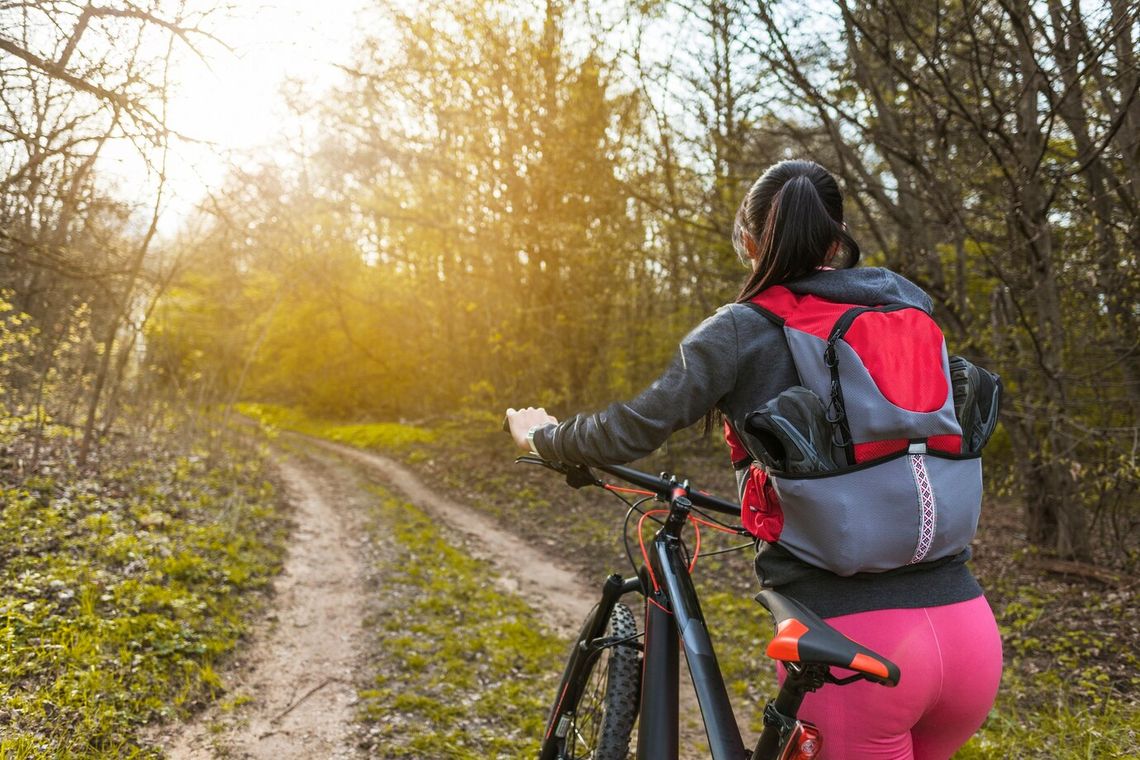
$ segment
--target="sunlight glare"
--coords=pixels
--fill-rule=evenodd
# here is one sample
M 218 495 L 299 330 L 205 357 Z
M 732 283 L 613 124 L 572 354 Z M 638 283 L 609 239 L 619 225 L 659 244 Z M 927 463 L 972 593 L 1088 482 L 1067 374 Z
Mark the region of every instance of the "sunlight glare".
M 230 49 L 209 43 L 201 47 L 204 60 L 183 46 L 175 66 L 173 95 L 169 105 L 169 123 L 174 132 L 187 139 L 173 140 L 168 166 L 167 208 L 163 228 L 173 230 L 205 192 L 223 182 L 232 166 L 245 164 L 302 128 L 297 115 L 291 113 L 282 90 L 301 90 L 305 97 L 314 97 L 334 83 L 339 71 L 336 65 L 349 63 L 357 40 L 377 14 L 368 13 L 369 0 L 269 0 L 260 3 L 240 2 L 212 16 L 210 32 Z

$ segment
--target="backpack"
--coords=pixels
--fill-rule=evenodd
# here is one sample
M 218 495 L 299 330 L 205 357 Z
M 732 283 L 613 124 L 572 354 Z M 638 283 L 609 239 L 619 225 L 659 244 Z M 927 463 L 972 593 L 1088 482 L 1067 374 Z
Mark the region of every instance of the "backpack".
M 996 424 L 1001 387 L 998 377 L 948 354 L 941 329 L 923 309 L 902 304 L 867 306 L 840 303 L 774 286 L 760 293 L 748 304 L 783 330 L 801 383 L 747 416 L 743 432 L 724 426 L 736 462 L 744 451 L 752 461 L 742 494 L 742 522 L 755 536 L 782 546 L 803 561 L 845 576 L 860 572 L 879 572 L 958 554 L 968 546 L 976 530 L 983 495 L 980 450 Z

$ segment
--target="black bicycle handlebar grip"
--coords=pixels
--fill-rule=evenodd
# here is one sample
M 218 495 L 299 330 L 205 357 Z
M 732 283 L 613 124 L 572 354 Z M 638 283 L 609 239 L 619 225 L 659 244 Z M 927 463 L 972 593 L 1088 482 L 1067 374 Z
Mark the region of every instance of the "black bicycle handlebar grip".
M 603 484 L 586 466 L 580 465 L 567 467 L 566 476 L 566 481 L 569 486 L 576 489 L 580 489 L 589 486 L 599 486 Z

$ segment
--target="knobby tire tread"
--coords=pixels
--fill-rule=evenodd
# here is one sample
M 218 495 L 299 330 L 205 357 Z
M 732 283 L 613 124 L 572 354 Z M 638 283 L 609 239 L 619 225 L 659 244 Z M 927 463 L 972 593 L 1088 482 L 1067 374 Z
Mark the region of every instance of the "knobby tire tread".
M 614 645 L 592 657 L 571 655 L 560 689 L 566 689 L 566 702 L 555 706 L 559 713 L 550 717 L 556 724 L 562 715 L 573 715 L 575 724 L 565 737 L 550 736 L 544 743 L 540 757 L 547 760 L 627 760 L 634 723 L 639 710 L 641 667 L 641 653 L 635 642 L 638 627 L 628 605 L 617 603 L 606 628 L 606 636 L 618 639 L 632 638 L 628 643 Z M 574 741 L 579 713 L 600 708 L 592 702 L 599 699 L 601 703 L 595 745 L 583 747 Z M 600 695 L 589 688 L 592 675 L 600 678 L 606 689 Z M 588 629 L 595 610 L 587 620 L 582 631 Z M 575 643 L 576 649 L 581 640 L 581 635 Z

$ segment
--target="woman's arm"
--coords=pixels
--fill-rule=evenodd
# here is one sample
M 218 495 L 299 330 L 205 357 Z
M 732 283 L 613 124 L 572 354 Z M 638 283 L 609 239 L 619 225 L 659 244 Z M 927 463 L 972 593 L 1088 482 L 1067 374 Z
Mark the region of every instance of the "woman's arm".
M 671 362 L 659 378 L 632 400 L 614 403 L 599 412 L 577 415 L 559 423 L 540 409 L 508 410 L 512 435 L 521 448 L 531 450 L 525 434 L 535 425 L 547 425 L 534 431 L 534 449 L 547 458 L 588 465 L 625 463 L 653 452 L 675 431 L 693 424 L 714 407 L 735 386 L 738 357 L 736 328 L 732 310 L 726 306 L 700 324 L 684 338 Z

